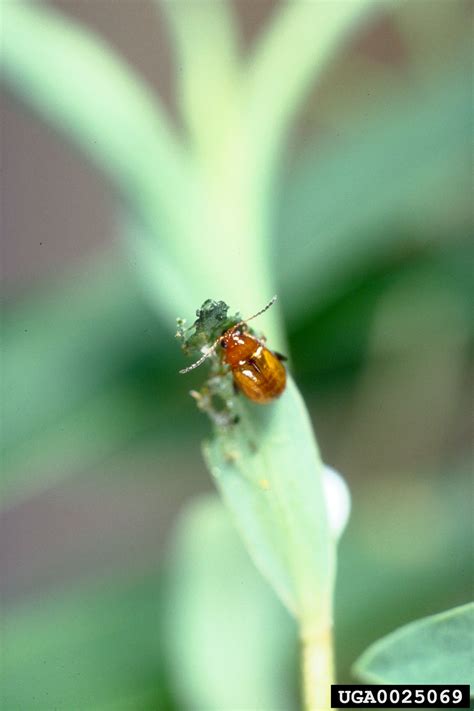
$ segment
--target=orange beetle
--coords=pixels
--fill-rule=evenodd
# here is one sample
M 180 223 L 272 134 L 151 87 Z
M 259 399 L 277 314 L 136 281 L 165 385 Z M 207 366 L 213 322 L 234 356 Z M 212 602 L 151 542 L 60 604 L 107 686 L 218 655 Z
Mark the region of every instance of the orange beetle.
M 276 295 L 264 308 L 251 317 L 236 324 L 225 331 L 203 355 L 200 359 L 190 366 L 179 372 L 186 373 L 198 367 L 220 346 L 224 350 L 223 359 L 230 367 L 236 387 L 243 392 L 245 396 L 255 403 L 266 404 L 281 395 L 286 385 L 286 370 L 281 361 L 285 360 L 284 356 L 269 350 L 262 341 L 245 331 L 246 325 L 248 321 L 260 315 L 269 308 L 276 299 Z

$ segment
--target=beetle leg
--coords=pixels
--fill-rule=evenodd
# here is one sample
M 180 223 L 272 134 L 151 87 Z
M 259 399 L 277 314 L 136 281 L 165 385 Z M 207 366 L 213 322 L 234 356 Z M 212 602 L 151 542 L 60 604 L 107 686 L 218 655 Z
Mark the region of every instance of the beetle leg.
M 278 352 L 274 352 L 274 354 L 277 358 L 278 360 L 283 362 L 288 361 L 288 357 Z

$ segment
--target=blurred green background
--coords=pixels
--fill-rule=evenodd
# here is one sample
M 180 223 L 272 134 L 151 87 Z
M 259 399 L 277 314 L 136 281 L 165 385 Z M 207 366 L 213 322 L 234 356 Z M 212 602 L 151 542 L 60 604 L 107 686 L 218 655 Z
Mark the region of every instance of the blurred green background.
M 187 395 L 193 381 L 176 375 L 184 360 L 170 330 L 157 317 L 134 263 L 117 234 L 117 197 L 106 180 L 77 150 L 24 105 L 10 88 L 2 91 L 2 205 L 4 347 L 3 382 L 4 437 L 1 530 L 4 709 L 21 709 L 296 709 L 298 689 L 295 629 L 250 564 L 212 495 L 212 484 L 200 457 L 200 443 L 209 428 Z M 378 13 L 338 49 L 299 112 L 284 150 L 272 220 L 273 269 L 286 326 L 293 373 L 308 404 L 324 460 L 344 474 L 354 498 L 351 520 L 339 548 L 336 620 L 338 679 L 350 681 L 350 665 L 369 643 L 409 620 L 465 602 L 472 594 L 472 398 L 473 294 L 472 127 L 470 31 L 473 5 L 465 1 L 429 2 L 415 0 Z M 150 2 L 73 1 L 50 4 L 98 33 L 141 74 L 177 123 L 174 63 L 166 24 Z M 236 0 L 233 7 L 246 52 L 279 8 L 277 2 Z M 245 686 L 254 702 L 232 703 Z M 248 275 L 238 273 L 244 291 Z

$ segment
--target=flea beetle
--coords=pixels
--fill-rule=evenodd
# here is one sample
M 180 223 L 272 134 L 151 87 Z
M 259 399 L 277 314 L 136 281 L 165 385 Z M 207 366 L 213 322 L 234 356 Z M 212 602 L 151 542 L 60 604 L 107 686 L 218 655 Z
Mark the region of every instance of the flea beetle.
M 181 370 L 180 373 L 186 373 L 198 367 L 220 347 L 222 360 L 229 366 L 232 373 L 235 386 L 248 398 L 255 403 L 266 404 L 281 395 L 286 385 L 286 371 L 282 361 L 286 359 L 280 354 L 270 351 L 261 340 L 247 332 L 247 322 L 264 313 L 276 301 L 276 295 L 265 307 L 252 316 L 235 324 L 223 332 L 195 363 Z

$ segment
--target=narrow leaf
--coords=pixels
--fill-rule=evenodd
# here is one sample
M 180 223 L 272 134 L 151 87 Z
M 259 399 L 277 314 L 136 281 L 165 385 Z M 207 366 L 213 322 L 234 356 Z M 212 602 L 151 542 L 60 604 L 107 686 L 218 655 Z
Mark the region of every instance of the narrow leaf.
M 334 576 L 334 541 L 330 532 L 322 483 L 323 467 L 315 442 L 308 416 L 300 395 L 290 377 L 286 390 L 278 401 L 265 407 L 242 403 L 239 424 L 216 435 L 204 448 L 205 459 L 234 517 L 241 534 L 256 565 L 272 585 L 288 609 L 308 626 L 327 619 Z
M 5 79 L 22 96 L 54 124 L 66 132 L 91 154 L 104 169 L 122 182 L 139 178 L 141 173 L 146 175 L 154 162 L 157 182 L 164 184 L 179 167 L 180 151 L 159 101 L 125 62 L 100 38 L 63 15 L 44 6 L 38 7 L 30 3 L 10 2 L 3 6 L 4 38 L 1 61 Z
M 257 157 L 262 157 L 263 164 L 271 164 L 286 137 L 286 133 L 310 86 L 316 82 L 331 57 L 353 28 L 371 8 L 379 8 L 383 5 L 372 0 L 358 0 L 348 3 L 307 2 L 298 0 L 279 5 L 268 27 L 262 32 L 250 61 L 246 86 L 249 116 L 249 124 L 254 132 L 253 139 Z
M 239 85 L 239 68 L 237 25 L 229 0 L 221 0 L 217 2 L 188 2 L 181 0 L 165 0 L 159 3 L 168 21 L 171 35 L 174 45 L 176 76 L 182 116 L 194 148 L 198 150 L 200 160 L 207 161 L 216 153 L 216 144 L 220 144 L 223 132 L 226 137 L 233 127 L 229 120 L 235 108 L 235 100 Z M 212 111 L 208 110 L 210 98 L 212 102 Z
M 183 212 L 176 209 L 176 196 L 184 193 L 188 180 L 184 151 L 158 98 L 120 57 L 100 38 L 84 27 L 42 4 L 7 2 L 2 8 L 4 26 L 2 51 L 0 59 L 4 81 L 32 108 L 81 148 L 109 178 L 126 200 L 148 225 L 155 237 L 159 225 L 162 238 L 167 240 L 168 249 L 172 251 L 174 242 L 173 231 Z
M 256 569 L 245 550 L 226 509 L 215 494 L 195 500 L 185 509 L 178 523 L 172 553 L 167 603 L 169 611 L 165 638 L 170 664 L 171 680 L 181 709 L 214 711 L 257 708 L 261 711 L 288 711 L 294 707 L 292 670 L 297 644 L 296 626 Z

